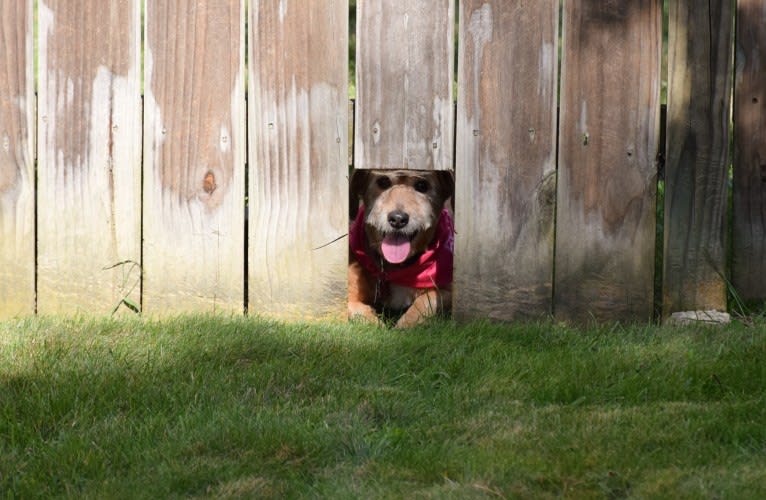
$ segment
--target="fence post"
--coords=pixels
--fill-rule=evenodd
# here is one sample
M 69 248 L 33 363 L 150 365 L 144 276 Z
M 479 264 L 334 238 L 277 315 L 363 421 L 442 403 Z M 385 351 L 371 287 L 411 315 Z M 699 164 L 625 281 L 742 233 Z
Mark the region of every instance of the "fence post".
M 0 52 L 4 61 L 0 68 L 0 318 L 32 314 L 35 307 L 35 282 L 34 199 L 34 120 L 33 29 L 32 0 L 0 2 Z
M 453 107 L 452 103 L 454 8 L 453 1 L 413 0 L 366 0 L 358 3 L 357 28 L 357 82 L 355 154 L 357 168 L 402 168 L 447 170 L 452 169 L 453 147 Z
M 714 0 L 702 3 L 689 0 L 677 0 L 670 3 L 667 150 L 665 197 L 665 214 L 663 316 L 679 311 L 700 310 L 726 310 L 725 259 L 729 126 L 731 80 L 732 16 L 730 0 Z
M 658 151 L 661 44 L 661 0 L 623 0 L 611 2 L 596 0 L 573 0 L 564 3 L 559 165 L 556 232 L 556 254 L 554 312 L 557 318 L 576 320 L 651 320 L 653 312 L 653 278 L 655 249 L 656 157 Z
M 244 227 L 245 130 L 244 0 L 147 0 L 146 7 L 144 166 L 144 259 L 145 264 L 144 309 L 150 313 L 205 312 L 242 312 L 244 304 Z
M 455 316 L 459 318 L 481 318 L 509 319 L 539 317 L 551 314 L 554 235 L 558 50 L 558 0 L 509 2 L 504 0 L 486 1 L 465 0 L 461 2 L 456 150 L 456 193 Z
M 250 158 L 249 193 L 249 310 L 255 313 L 290 318 L 345 317 L 347 299 L 346 288 L 347 244 L 345 238 L 330 244 L 348 231 L 348 188 L 345 182 L 348 172 L 348 0 L 322 0 L 296 3 L 265 1 L 254 1 L 250 6 L 249 124 Z
M 762 0 L 738 0 L 736 55 L 736 81 L 734 105 L 734 129 L 733 238 L 732 281 L 737 294 L 745 301 L 766 301 L 766 85 L 766 6 Z
M 106 314 L 127 304 L 138 305 L 140 289 L 140 153 L 141 149 L 140 82 L 140 1 L 136 0 L 119 2 L 51 0 L 39 3 L 39 26 L 38 175 L 38 311 L 45 313 L 86 313 Z

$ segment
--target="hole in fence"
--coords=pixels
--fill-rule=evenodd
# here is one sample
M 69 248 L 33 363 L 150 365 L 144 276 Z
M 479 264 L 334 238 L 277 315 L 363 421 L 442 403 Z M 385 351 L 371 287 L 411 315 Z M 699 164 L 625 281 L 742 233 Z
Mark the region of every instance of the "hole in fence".
M 353 171 L 349 183 L 349 242 L 348 309 L 350 319 L 357 318 L 375 323 L 394 323 L 399 327 L 413 326 L 431 316 L 448 312 L 451 308 L 451 290 L 453 266 L 454 229 L 453 216 L 454 176 L 451 171 L 399 170 L 360 170 Z
M 761 179 L 762 182 L 766 183 L 766 164 L 762 164 L 764 165 L 760 165 L 760 169 Z

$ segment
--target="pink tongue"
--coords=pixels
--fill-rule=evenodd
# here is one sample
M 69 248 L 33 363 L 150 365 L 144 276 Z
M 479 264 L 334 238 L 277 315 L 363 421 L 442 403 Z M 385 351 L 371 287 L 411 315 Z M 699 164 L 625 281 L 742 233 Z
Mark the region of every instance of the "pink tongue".
M 396 264 L 400 263 L 406 260 L 410 252 L 411 245 L 409 240 L 406 236 L 399 234 L 388 234 L 385 237 L 381 245 L 383 256 L 389 263 Z

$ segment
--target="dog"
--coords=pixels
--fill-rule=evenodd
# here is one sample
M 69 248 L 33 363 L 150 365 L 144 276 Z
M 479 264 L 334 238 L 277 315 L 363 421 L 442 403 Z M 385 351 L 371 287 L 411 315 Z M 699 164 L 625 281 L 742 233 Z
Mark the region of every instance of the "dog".
M 350 180 L 350 216 L 352 220 L 349 232 L 348 312 L 351 319 L 360 318 L 382 325 L 379 312 L 403 311 L 396 323 L 397 328 L 411 327 L 434 315 L 450 310 L 452 294 L 452 268 L 454 245 L 454 231 L 452 211 L 455 185 L 452 171 L 381 170 L 356 170 Z

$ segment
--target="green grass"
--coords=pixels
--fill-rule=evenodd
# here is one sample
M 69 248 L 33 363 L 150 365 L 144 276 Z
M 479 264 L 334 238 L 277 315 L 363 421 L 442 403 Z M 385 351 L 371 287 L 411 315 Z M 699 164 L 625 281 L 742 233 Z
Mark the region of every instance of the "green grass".
M 45 318 L 0 323 L 0 495 L 9 498 L 63 497 L 78 498 L 271 497 L 392 498 L 596 497 L 713 497 L 766 498 L 766 329 L 762 321 L 723 328 L 598 327 L 581 330 L 551 323 L 506 325 L 439 323 L 405 332 L 342 324 L 280 324 L 255 319 L 196 317 L 167 320 L 66 320 Z

